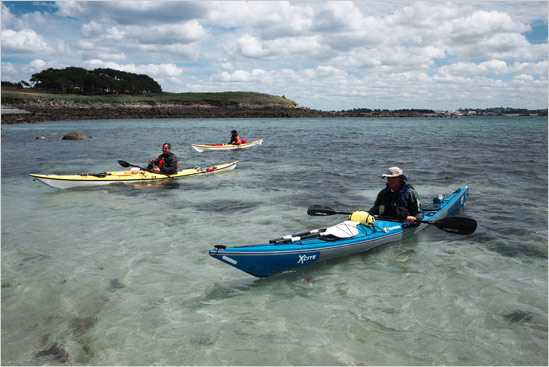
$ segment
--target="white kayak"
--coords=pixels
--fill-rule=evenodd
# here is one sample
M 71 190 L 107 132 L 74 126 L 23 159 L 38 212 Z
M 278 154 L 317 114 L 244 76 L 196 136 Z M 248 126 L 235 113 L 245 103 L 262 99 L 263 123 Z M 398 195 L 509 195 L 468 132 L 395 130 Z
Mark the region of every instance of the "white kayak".
M 69 175 L 55 175 L 29 174 L 35 179 L 51 187 L 61 189 L 65 189 L 77 187 L 85 187 L 118 183 L 134 183 L 143 182 L 160 181 L 190 176 L 210 174 L 234 169 L 239 162 L 239 161 L 218 165 L 210 165 L 183 169 L 174 174 L 168 175 L 146 171 L 137 168 L 133 168 L 129 171 L 106 172 L 95 174 L 86 173 Z
M 199 152 L 212 151 L 225 151 L 245 149 L 258 145 L 262 145 L 263 139 L 259 139 L 248 143 L 243 143 L 239 145 L 229 144 L 212 144 L 214 145 L 206 144 L 191 144 L 192 148 Z

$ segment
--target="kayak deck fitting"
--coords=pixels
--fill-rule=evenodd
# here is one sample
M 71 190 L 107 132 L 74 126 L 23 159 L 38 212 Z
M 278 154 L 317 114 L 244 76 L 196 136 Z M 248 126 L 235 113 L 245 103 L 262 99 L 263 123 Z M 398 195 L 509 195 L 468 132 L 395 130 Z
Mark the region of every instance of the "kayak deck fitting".
M 377 219 L 372 227 L 367 227 L 357 222 L 347 221 L 326 229 L 317 229 L 298 235 L 282 237 L 267 244 L 240 246 L 233 246 L 217 245 L 209 251 L 209 255 L 231 266 L 257 277 L 266 277 L 293 270 L 322 261 L 365 251 L 389 242 L 398 241 L 408 237 L 426 228 L 428 224 L 411 225 L 391 220 Z M 468 192 L 468 188 L 464 186 L 442 200 L 437 198 L 431 203 L 423 207 L 424 211 L 424 220 L 431 222 L 445 218 L 451 213 L 464 206 Z
M 260 139 L 247 143 L 243 143 L 239 145 L 229 144 L 191 144 L 192 148 L 199 152 L 212 151 L 222 151 L 237 150 L 249 148 L 257 145 L 261 145 L 264 139 Z
M 168 175 L 135 169 L 130 171 L 125 171 L 107 172 L 96 174 L 89 174 L 89 173 L 70 175 L 52 175 L 30 174 L 33 179 L 37 180 L 53 188 L 64 189 L 76 187 L 84 187 L 102 185 L 106 185 L 116 183 L 134 183 L 143 182 L 160 181 L 190 176 L 210 174 L 234 169 L 239 162 L 239 161 L 218 165 L 210 165 L 183 169 L 174 174 Z

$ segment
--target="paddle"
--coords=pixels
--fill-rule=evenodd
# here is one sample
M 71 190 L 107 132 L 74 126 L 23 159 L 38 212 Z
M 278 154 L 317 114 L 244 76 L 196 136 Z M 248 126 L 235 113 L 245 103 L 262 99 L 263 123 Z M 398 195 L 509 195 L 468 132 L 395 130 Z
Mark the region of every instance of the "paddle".
M 476 230 L 477 224 L 475 220 L 471 218 L 459 216 L 454 217 L 449 217 L 439 220 L 431 222 L 432 221 L 418 221 L 419 223 L 423 223 L 433 225 L 446 232 L 455 234 L 466 235 L 473 233 Z M 350 215 L 350 212 L 341 212 L 325 206 L 314 205 L 308 208 L 307 214 L 313 216 L 328 216 L 338 214 Z M 374 216 L 378 219 L 397 222 L 402 222 L 402 221 L 392 218 Z
M 281 244 L 286 244 L 295 242 L 300 241 L 303 239 L 318 237 L 326 237 L 330 236 L 340 238 L 349 238 L 355 236 L 359 233 L 359 230 L 356 228 L 357 222 L 346 221 L 337 225 L 323 229 L 316 229 L 306 232 L 301 233 L 294 235 L 290 235 L 284 236 L 270 241 L 268 242 L 276 245 Z
M 137 165 L 132 164 L 122 160 L 118 160 L 118 162 L 121 166 L 126 168 L 131 166 L 132 167 L 136 167 L 140 169 L 141 170 L 146 171 L 148 170 Z
M 327 229 L 316 229 L 308 231 L 292 235 L 288 235 L 274 239 L 270 240 L 269 243 L 275 243 L 275 244 L 286 241 L 292 239 L 290 238 L 300 237 L 311 234 L 315 234 L 321 232 L 323 232 Z

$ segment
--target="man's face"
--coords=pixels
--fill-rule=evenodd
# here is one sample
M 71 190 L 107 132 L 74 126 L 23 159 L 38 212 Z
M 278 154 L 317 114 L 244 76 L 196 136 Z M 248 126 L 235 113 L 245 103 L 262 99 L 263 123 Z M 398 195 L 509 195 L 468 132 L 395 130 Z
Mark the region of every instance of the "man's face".
M 171 152 L 171 149 L 167 146 L 169 145 L 164 144 L 162 148 L 163 154 L 166 154 Z
M 401 179 L 400 176 L 396 176 L 398 177 L 387 177 L 387 182 L 390 189 L 394 191 L 398 189 L 399 188 L 401 183 Z

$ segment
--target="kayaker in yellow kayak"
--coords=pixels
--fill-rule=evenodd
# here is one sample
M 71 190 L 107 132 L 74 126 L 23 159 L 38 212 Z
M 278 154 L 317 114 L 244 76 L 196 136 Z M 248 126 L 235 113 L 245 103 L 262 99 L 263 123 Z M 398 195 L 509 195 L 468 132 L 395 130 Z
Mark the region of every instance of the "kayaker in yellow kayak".
M 228 144 L 235 145 L 241 145 L 241 140 L 236 130 L 232 130 L 231 132 L 231 136 L 230 140 Z
M 166 174 L 173 174 L 177 172 L 178 166 L 178 160 L 175 154 L 171 152 L 171 144 L 165 142 L 162 147 L 162 154 L 158 156 L 155 160 L 150 159 L 147 169 L 151 172 Z
M 372 215 L 377 215 L 394 218 L 413 224 L 423 219 L 424 216 L 418 194 L 414 188 L 406 182 L 407 178 L 404 174 L 403 170 L 398 167 L 390 167 L 385 174 L 381 175 L 381 178 L 387 178 L 387 183 L 385 188 L 380 191 L 372 208 L 367 212 L 361 211 L 353 212 L 348 219 L 360 222 L 366 225 L 373 223 Z

